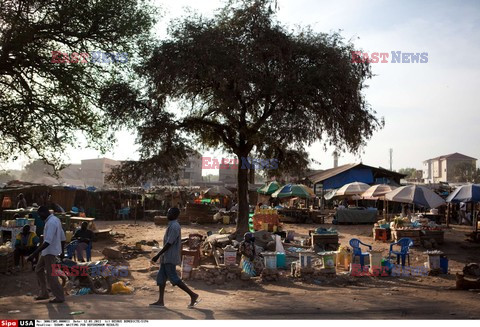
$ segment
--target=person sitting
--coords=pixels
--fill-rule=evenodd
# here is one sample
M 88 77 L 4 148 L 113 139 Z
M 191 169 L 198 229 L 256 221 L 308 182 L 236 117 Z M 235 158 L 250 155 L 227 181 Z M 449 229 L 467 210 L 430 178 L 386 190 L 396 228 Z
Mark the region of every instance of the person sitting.
M 22 208 L 27 208 L 27 203 L 25 198 L 23 194 L 24 193 L 20 193 L 17 198 L 18 202 L 17 203 L 17 209 Z
M 242 256 L 240 265 L 242 268 L 242 270 L 252 276 L 259 276 L 264 268 L 262 259 L 257 252 L 255 246 L 255 238 L 253 233 L 248 232 L 244 234 L 244 240 L 240 243 L 239 247 L 239 251 Z
M 88 227 L 88 222 L 84 221 L 84 223 L 83 221 L 81 227 L 82 228 L 77 231 L 76 232 L 72 238 L 77 244 L 75 248 L 77 259 L 81 262 L 85 262 L 83 255 L 83 253 L 94 239 L 94 235 L 93 231 L 89 230 Z
M 30 232 L 30 225 L 25 225 L 22 230 L 23 231 L 16 236 L 15 244 L 14 257 L 14 263 L 17 270 L 20 269 L 19 265 L 21 256 L 26 256 L 31 254 L 35 251 L 41 241 L 35 232 Z M 37 261 L 35 257 L 35 262 Z

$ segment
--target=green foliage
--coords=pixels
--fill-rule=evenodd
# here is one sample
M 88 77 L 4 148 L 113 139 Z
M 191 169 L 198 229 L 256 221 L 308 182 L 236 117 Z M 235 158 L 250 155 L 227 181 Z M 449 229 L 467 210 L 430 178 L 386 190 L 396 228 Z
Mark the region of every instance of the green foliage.
M 407 175 L 406 176 L 407 179 L 413 178 L 416 178 L 416 171 L 418 171 L 414 168 L 402 168 L 397 171 L 401 174 Z
M 279 165 L 285 170 L 306 168 L 309 160 L 305 148 L 317 141 L 353 152 L 358 152 L 375 131 L 383 126 L 383 120 L 378 119 L 366 101 L 362 92 L 366 80 L 372 76 L 368 63 L 351 63 L 350 52 L 355 50 L 353 44 L 344 41 L 339 34 L 316 33 L 307 27 L 293 32 L 275 19 L 276 2 L 270 1 L 232 1 L 211 20 L 194 14 L 175 22 L 170 28 L 170 37 L 160 42 L 146 62 L 136 70 L 144 80 L 142 92 L 130 89 L 127 85 L 112 85 L 109 91 L 104 93 L 103 105 L 114 115 L 136 123 L 139 136 L 138 142 L 142 148 L 142 161 L 154 160 L 167 161 L 176 153 L 167 153 L 164 148 L 171 146 L 177 150 L 181 147 L 191 150 L 199 145 L 246 157 L 252 154 L 261 158 L 279 158 Z M 246 227 L 246 199 L 247 175 L 240 169 L 238 176 L 240 214 L 239 223 L 242 230 Z M 175 114 L 167 110 L 173 102 L 178 106 L 179 112 Z
M 98 105 L 99 92 L 108 83 L 127 77 L 136 53 L 148 47 L 150 36 L 149 32 L 155 22 L 153 16 L 156 11 L 142 0 L 56 0 L 52 1 L 34 0 L 3 0 L 0 4 L 0 137 L 0 158 L 4 160 L 15 159 L 20 154 L 33 155 L 51 163 L 58 169 L 66 146 L 76 144 L 77 131 L 82 131 L 90 143 L 103 151 L 111 141 L 111 122 Z M 129 60 L 127 64 L 51 63 L 52 51 L 58 51 L 70 54 L 97 51 L 113 53 L 126 52 Z
M 455 182 L 465 183 L 466 182 L 475 183 L 479 183 L 480 181 L 480 169 L 477 169 L 474 164 L 465 162 L 461 162 L 463 163 L 456 164 L 454 170 L 454 178 Z

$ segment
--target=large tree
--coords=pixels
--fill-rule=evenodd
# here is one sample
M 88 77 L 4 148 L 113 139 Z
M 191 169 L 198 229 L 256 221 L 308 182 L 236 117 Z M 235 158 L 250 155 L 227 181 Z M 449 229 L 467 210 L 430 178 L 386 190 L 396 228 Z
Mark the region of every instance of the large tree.
M 146 92 L 124 85 L 113 85 L 104 95 L 103 103 L 114 116 L 126 118 L 136 125 L 141 152 L 140 167 L 144 161 L 151 169 L 155 164 L 165 170 L 168 165 L 177 166 L 190 150 L 200 145 L 210 148 L 219 148 L 236 155 L 239 161 L 252 155 L 262 158 L 277 158 L 281 167 L 286 161 L 291 165 L 299 164 L 299 168 L 306 163 L 306 147 L 318 141 L 353 152 L 357 152 L 383 123 L 370 108 L 362 93 L 366 79 L 372 76 L 368 63 L 352 63 L 350 53 L 355 50 L 353 44 L 344 41 L 340 35 L 317 33 L 308 28 L 293 31 L 276 20 L 271 1 L 247 0 L 231 2 L 211 19 L 193 14 L 172 24 L 169 37 L 158 44 L 149 59 L 137 71 L 144 79 Z M 240 235 L 248 229 L 248 169 L 238 169 L 238 192 L 239 214 L 236 232 Z M 146 179 L 149 171 L 137 169 Z
M 53 164 L 58 168 L 66 145 L 76 145 L 77 131 L 82 131 L 92 145 L 97 145 L 101 149 L 111 141 L 108 117 L 98 108 L 99 91 L 114 78 L 126 77 L 133 61 L 141 49 L 148 47 L 151 29 L 155 21 L 156 10 L 141 0 L 1 0 L 0 8 L 0 159 L 7 160 L 15 159 L 19 154 L 33 155 Z M 101 52 L 114 54 L 125 53 L 127 57 L 111 64 L 91 62 L 99 57 L 93 52 Z M 52 51 L 66 53 L 69 57 L 52 58 Z M 86 53 L 85 60 L 78 56 L 82 53 Z
M 453 174 L 454 172 L 453 180 L 456 182 L 466 183 L 464 182 L 476 183 L 480 182 L 480 169 L 476 168 L 474 163 L 462 162 L 457 164 L 454 167 Z

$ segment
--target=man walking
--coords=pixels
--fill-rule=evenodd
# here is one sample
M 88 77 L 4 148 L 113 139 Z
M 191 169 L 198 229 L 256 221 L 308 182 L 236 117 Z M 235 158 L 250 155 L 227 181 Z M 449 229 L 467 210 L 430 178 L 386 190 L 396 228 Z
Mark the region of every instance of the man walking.
M 65 234 L 62 228 L 61 221 L 49 211 L 47 207 L 41 206 L 37 211 L 41 219 L 45 221 L 44 232 L 44 240 L 41 246 L 28 257 L 28 261 L 32 261 L 41 251 L 41 255 L 35 270 L 40 288 L 40 292 L 39 296 L 35 297 L 35 300 L 44 300 L 49 298 L 47 287 L 47 279 L 54 298 L 48 302 L 52 303 L 63 303 L 65 300 L 63 289 L 59 282 L 57 277 L 52 275 L 52 265 L 57 263 L 55 257 L 61 255 L 62 259 L 64 255 Z M 47 275 L 45 277 L 45 271 Z
M 178 276 L 176 272 L 176 266 L 181 264 L 181 252 L 182 248 L 181 239 L 181 227 L 177 220 L 180 214 L 180 210 L 177 208 L 170 208 L 167 213 L 167 217 L 169 221 L 164 237 L 163 247 L 161 251 L 151 259 L 155 263 L 161 256 L 160 269 L 157 275 L 157 284 L 159 287 L 159 298 L 157 302 L 150 304 L 154 306 L 164 307 L 164 295 L 167 279 L 175 286 L 177 286 L 191 296 L 190 308 L 196 306 L 199 302 L 199 295 L 193 292 Z

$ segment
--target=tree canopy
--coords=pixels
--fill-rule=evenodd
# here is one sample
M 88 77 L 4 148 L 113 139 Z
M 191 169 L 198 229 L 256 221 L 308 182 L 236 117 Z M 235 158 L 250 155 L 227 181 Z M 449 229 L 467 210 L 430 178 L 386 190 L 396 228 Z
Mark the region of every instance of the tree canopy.
M 98 105 L 99 93 L 105 85 L 120 76 L 125 77 L 137 54 L 149 45 L 150 31 L 154 24 L 156 10 L 141 0 L 50 0 L 2 0 L 0 4 L 0 139 L 0 158 L 4 160 L 14 159 L 20 154 L 35 155 L 58 167 L 61 162 L 60 158 L 67 145 L 76 145 L 76 131 L 82 131 L 90 143 L 103 150 L 111 141 L 111 122 Z M 127 63 L 92 63 L 94 51 L 112 54 L 127 53 Z M 72 62 L 52 63 L 52 51 L 64 52 Z M 87 53 L 85 62 L 75 54 Z
M 352 63 L 350 53 L 355 50 L 353 44 L 345 41 L 338 33 L 328 34 L 315 32 L 307 27 L 293 31 L 277 21 L 271 1 L 249 0 L 243 1 L 232 1 L 211 19 L 193 14 L 173 23 L 168 37 L 157 44 L 149 58 L 137 70 L 144 83 L 144 92 L 125 84 L 113 85 L 104 93 L 103 104 L 112 115 L 134 123 L 139 136 L 137 141 L 141 147 L 141 160 L 136 167 L 145 163 L 151 167 L 153 163 L 166 169 L 168 165 L 175 166 L 192 150 L 202 146 L 209 148 L 219 148 L 240 158 L 251 156 L 279 159 L 279 168 L 293 167 L 300 169 L 309 162 L 306 147 L 318 141 L 352 152 L 358 152 L 375 131 L 383 126 L 383 120 L 378 118 L 365 99 L 362 90 L 366 87 L 365 81 L 372 76 L 369 63 Z M 236 231 L 242 233 L 248 229 L 247 171 L 239 168 L 238 175 L 239 218 Z M 147 170 L 136 169 L 145 179 Z M 171 110 L 174 105 L 178 111 Z

